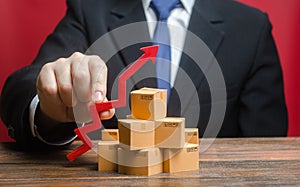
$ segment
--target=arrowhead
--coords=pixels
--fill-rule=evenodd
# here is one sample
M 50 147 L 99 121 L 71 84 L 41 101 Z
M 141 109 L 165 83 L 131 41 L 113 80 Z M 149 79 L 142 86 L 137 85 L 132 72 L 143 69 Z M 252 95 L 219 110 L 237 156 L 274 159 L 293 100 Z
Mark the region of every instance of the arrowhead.
M 142 58 L 150 58 L 148 59 L 152 60 L 152 62 L 154 65 L 157 54 L 159 46 L 158 45 L 154 45 L 152 46 L 151 46 L 140 48 L 141 51 L 145 51 L 143 52 L 145 53 Z

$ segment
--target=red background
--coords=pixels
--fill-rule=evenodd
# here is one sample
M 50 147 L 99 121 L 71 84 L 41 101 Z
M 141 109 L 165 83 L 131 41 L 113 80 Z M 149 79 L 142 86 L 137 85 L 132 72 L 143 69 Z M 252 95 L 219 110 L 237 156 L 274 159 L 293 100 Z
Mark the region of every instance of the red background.
M 66 8 L 64 0 L 24 0 L 20 1 L 12 0 L 1 0 L 0 3 L 0 49 L 1 53 L 0 58 L 1 67 L 0 72 L 0 90 L 1 90 L 8 75 L 14 71 L 30 63 L 36 55 L 40 46 L 50 32 L 51 33 L 56 24 L 63 16 Z M 274 29 L 273 32 L 278 49 L 284 74 L 286 100 L 289 113 L 289 136 L 300 136 L 300 116 L 298 112 L 300 108 L 299 90 L 300 80 L 296 75 L 300 75 L 300 66 L 297 59 L 300 59 L 300 34 L 297 33 L 300 31 L 300 0 L 241 0 L 240 1 L 256 7 L 268 13 Z M 7 135 L 7 131 L 0 120 L 0 142 L 10 140 Z

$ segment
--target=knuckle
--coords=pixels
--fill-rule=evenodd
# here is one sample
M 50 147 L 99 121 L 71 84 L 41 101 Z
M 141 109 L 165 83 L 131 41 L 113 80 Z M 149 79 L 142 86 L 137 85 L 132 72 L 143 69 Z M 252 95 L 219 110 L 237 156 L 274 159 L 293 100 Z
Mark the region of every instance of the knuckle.
M 96 61 L 104 61 L 97 55 L 91 55 L 91 58 Z
M 57 88 L 53 86 L 47 85 L 43 84 L 45 85 L 42 85 L 40 89 L 42 90 L 42 92 L 47 94 L 48 95 L 56 95 L 57 93 Z
M 70 56 L 73 58 L 79 58 L 83 56 L 83 54 L 79 52 L 75 52 Z
M 103 71 L 107 71 L 107 67 L 106 64 L 99 56 L 93 55 L 92 57 L 91 55 L 90 68 L 93 69 L 97 69 L 97 70 L 101 69 Z
M 90 57 L 91 61 L 90 62 L 94 64 L 98 64 L 105 65 L 104 61 L 98 56 L 96 55 L 91 55 Z
M 52 64 L 50 63 L 48 63 L 44 65 L 41 70 L 41 73 L 45 72 L 49 72 L 52 71 Z
M 89 78 L 90 75 L 88 71 L 83 71 L 85 70 L 78 69 L 75 73 L 74 71 L 73 77 L 76 81 L 77 80 Z
M 56 60 L 55 63 L 61 63 L 66 61 L 66 59 L 64 58 L 60 58 Z
M 70 84 L 60 84 L 59 88 L 60 92 L 65 93 L 63 94 L 68 94 L 72 93 L 72 85 Z

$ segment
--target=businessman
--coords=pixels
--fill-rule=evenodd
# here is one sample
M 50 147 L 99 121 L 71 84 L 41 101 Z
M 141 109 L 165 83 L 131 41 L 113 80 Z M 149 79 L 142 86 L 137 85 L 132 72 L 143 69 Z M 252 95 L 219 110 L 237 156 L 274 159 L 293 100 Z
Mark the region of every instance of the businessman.
M 68 8 L 66 14 L 54 31 L 43 44 L 36 58 L 32 64 L 14 73 L 8 78 L 2 91 L 1 106 L 1 117 L 8 128 L 10 136 L 14 138 L 21 147 L 26 148 L 38 147 L 46 145 L 53 146 L 59 146 L 68 144 L 76 138 L 73 131 L 77 126 L 73 108 L 77 106 L 85 107 L 92 102 L 100 103 L 106 100 L 112 99 L 113 85 L 120 72 L 141 55 L 140 47 L 159 42 L 158 38 L 169 38 L 170 45 L 176 41 L 181 49 L 188 49 L 191 42 L 187 40 L 187 31 L 175 36 L 171 28 L 166 36 L 159 35 L 158 30 L 163 29 L 159 23 L 152 25 L 153 21 L 160 21 L 185 28 L 203 41 L 214 55 L 222 72 L 225 82 L 226 90 L 226 109 L 222 125 L 217 133 L 218 137 L 280 136 L 286 136 L 287 130 L 287 114 L 283 90 L 282 73 L 278 56 L 271 32 L 272 28 L 267 15 L 255 9 L 230 0 L 182 0 L 177 2 L 172 0 L 173 4 L 164 1 L 150 0 L 67 0 Z M 213 102 L 209 81 L 205 77 L 206 71 L 196 66 L 195 62 L 186 54 L 161 45 L 167 52 L 162 54 L 169 54 L 167 59 L 178 65 L 177 69 L 169 68 L 168 73 L 168 81 L 161 82 L 155 78 L 146 78 L 134 83 L 133 90 L 144 86 L 168 88 L 170 92 L 168 104 L 168 115 L 173 116 L 183 115 L 188 118 L 193 111 L 195 105 L 200 106 L 197 123 L 187 125 L 199 127 L 200 137 L 204 134 L 209 121 L 213 104 L 224 103 L 223 99 Z M 119 44 L 120 40 L 112 34 L 100 46 L 103 51 L 112 49 L 118 52 L 109 59 L 104 58 L 105 52 L 88 50 L 97 40 L 115 29 L 137 22 L 146 23 L 139 30 L 146 42 L 137 43 L 122 49 Z M 196 94 L 184 95 L 186 101 L 195 97 L 198 103 L 191 103 L 185 110 L 179 100 L 181 96 L 174 87 L 183 88 L 180 70 L 184 70 L 194 85 Z M 100 116 L 106 128 L 116 128 L 116 117 L 114 110 L 100 112 Z M 154 71 L 157 77 L 161 76 L 157 67 Z M 221 88 L 213 88 L 213 91 L 225 91 Z

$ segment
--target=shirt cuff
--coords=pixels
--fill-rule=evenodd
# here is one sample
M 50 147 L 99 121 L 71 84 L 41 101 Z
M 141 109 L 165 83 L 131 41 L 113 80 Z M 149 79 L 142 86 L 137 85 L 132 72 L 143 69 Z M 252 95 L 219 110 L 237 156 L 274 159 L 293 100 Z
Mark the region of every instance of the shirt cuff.
M 36 95 L 32 100 L 30 104 L 29 111 L 29 121 L 31 132 L 33 136 L 34 137 L 38 136 L 36 135 L 34 125 L 35 127 L 34 120 L 35 112 L 37 108 L 37 106 L 39 102 L 38 95 Z
M 30 104 L 29 111 L 29 122 L 32 135 L 44 143 L 48 145 L 57 146 L 62 146 L 70 143 L 76 139 L 77 135 L 74 135 L 73 137 L 62 140 L 61 140 L 58 142 L 54 142 L 45 140 L 39 133 L 37 127 L 37 126 L 35 123 L 35 117 L 37 109 L 39 104 L 39 99 L 37 94 L 32 100 Z

